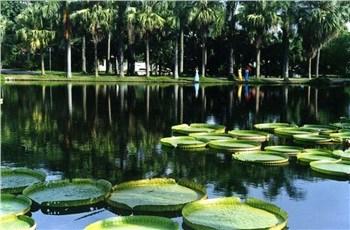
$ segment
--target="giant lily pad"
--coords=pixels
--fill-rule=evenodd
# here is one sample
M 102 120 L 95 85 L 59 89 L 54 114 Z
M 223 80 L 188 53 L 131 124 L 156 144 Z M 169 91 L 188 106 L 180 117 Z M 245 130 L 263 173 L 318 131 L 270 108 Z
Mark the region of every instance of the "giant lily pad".
M 1 229 L 5 229 L 14 230 L 16 229 L 21 230 L 35 230 L 36 228 L 36 224 L 34 219 L 25 215 L 18 215 L 20 216 L 13 215 L 10 215 L 0 218 L 0 223 Z
M 172 131 L 179 134 L 187 135 L 191 133 L 204 133 L 202 132 L 209 133 L 224 133 L 226 127 L 221 125 L 210 124 L 200 123 L 193 123 L 189 125 L 185 124 L 183 124 L 172 126 Z
M 217 198 L 194 202 L 185 206 L 182 211 L 183 219 L 185 224 L 194 229 L 257 229 L 283 229 L 286 225 L 288 217 L 286 212 L 285 212 L 278 207 L 265 201 L 253 198 L 247 198 L 243 204 L 239 197 L 227 197 L 225 198 Z
M 232 130 L 227 132 L 229 134 L 237 136 L 237 139 L 242 140 L 248 140 L 262 142 L 267 141 L 269 138 L 269 134 L 265 132 L 261 131 L 253 130 Z
M 277 165 L 284 164 L 288 163 L 289 157 L 287 154 L 278 152 L 270 151 L 245 151 L 243 152 L 237 152 L 237 153 L 233 155 L 233 158 L 239 161 L 247 162 L 252 163 L 258 163 L 268 165 Z
M 188 149 L 199 148 L 203 148 L 207 145 L 206 143 L 196 139 L 197 138 L 186 136 L 180 136 L 176 137 L 166 137 L 161 139 L 162 146 L 163 145 L 169 147 L 173 147 L 181 149 Z
M 325 142 L 329 142 L 334 140 L 333 138 L 327 135 L 322 135 L 302 134 L 298 134 L 293 136 L 295 140 L 300 141 L 309 142 L 318 143 Z
M 343 160 L 350 161 L 350 149 L 344 151 L 342 150 L 335 150 L 334 149 L 333 154 L 339 157 Z
M 337 133 L 333 133 L 329 135 L 332 137 L 340 139 L 338 140 L 341 141 L 345 141 L 346 139 L 350 139 L 350 133 L 346 132 L 341 132 Z
M 263 149 L 267 151 L 272 151 L 284 153 L 288 154 L 290 156 L 294 156 L 299 153 L 303 151 L 305 149 L 301 147 L 291 146 L 267 146 Z
M 336 132 L 338 129 L 338 127 L 330 125 L 326 125 L 310 124 L 306 124 L 301 127 L 306 128 L 318 130 L 321 135 L 324 135 Z
M 198 140 L 204 142 L 208 142 L 214 140 L 233 140 L 238 139 L 232 135 L 223 133 L 193 133 L 188 135 L 191 137 L 193 137 Z
M 215 141 L 211 141 L 208 143 L 209 147 L 216 149 L 228 151 L 227 152 L 243 151 L 246 150 L 257 150 L 261 149 L 261 144 L 262 143 L 253 141 L 245 140 L 213 140 Z
M 292 127 L 298 127 L 298 126 L 294 124 L 284 123 L 263 123 L 259 124 L 255 124 L 254 127 L 254 128 L 267 131 L 269 132 L 273 132 L 275 128 L 279 128 Z
M 350 175 L 350 161 L 346 161 L 342 160 L 343 161 L 315 161 L 310 163 L 310 167 L 314 170 L 321 173 L 338 176 L 345 176 L 349 177 Z
M 292 138 L 294 136 L 292 135 L 301 134 L 319 134 L 319 131 L 314 129 L 304 128 L 277 128 L 273 130 L 275 131 L 274 132 L 277 136 L 286 137 Z
M 314 161 L 326 160 L 331 161 L 339 161 L 340 159 L 340 158 L 336 156 L 331 153 L 330 154 L 324 153 L 316 153 L 302 152 L 304 153 L 299 153 L 297 154 L 297 158 L 300 162 L 307 163 Z
M 0 208 L 0 218 L 10 215 L 22 215 L 28 212 L 30 209 L 32 203 L 30 199 L 22 195 L 14 196 L 16 195 L 8 194 L 1 194 L 1 200 L 0 198 L 1 203 Z
M 207 194 L 205 188 L 193 182 L 183 179 L 182 179 L 177 182 L 173 179 L 169 178 L 157 178 L 153 179 L 149 179 L 127 182 L 113 186 L 113 191 L 110 197 L 105 201 L 111 206 L 128 210 L 157 212 L 168 211 L 180 211 L 185 204 L 198 200 L 205 199 L 207 198 Z
M 59 180 L 35 184 L 25 189 L 22 193 L 27 196 L 39 204 L 43 206 L 58 207 L 74 207 L 88 205 L 97 203 L 104 200 L 110 195 L 110 191 L 112 186 L 111 183 L 105 180 L 101 180 L 95 181 L 90 179 L 86 179 L 76 178 L 71 181 L 67 180 Z
M 36 183 L 45 181 L 46 177 L 45 173 L 37 170 L 23 169 L 13 169 L 15 170 L 5 168 L 4 169 L 0 169 L 1 178 L 0 182 L 1 184 L 0 189 L 1 187 L 1 193 L 13 193 L 13 194 L 22 192 L 25 188 L 30 186 Z
M 342 129 L 350 129 L 350 123 L 348 122 L 337 122 L 332 124 L 330 125 L 332 125 Z
M 139 230 L 148 229 L 152 230 L 157 229 L 165 229 L 174 230 L 179 229 L 179 223 L 175 222 L 168 218 L 156 216 L 148 216 L 141 215 L 137 216 L 125 216 L 113 217 L 98 221 L 91 224 L 87 226 L 84 230 L 92 230 L 115 229 L 128 229 L 132 230 L 137 229 Z

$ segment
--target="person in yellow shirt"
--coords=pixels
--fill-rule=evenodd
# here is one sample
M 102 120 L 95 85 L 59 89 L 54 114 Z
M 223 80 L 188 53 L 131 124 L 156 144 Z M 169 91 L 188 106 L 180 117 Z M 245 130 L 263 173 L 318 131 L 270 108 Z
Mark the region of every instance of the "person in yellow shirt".
M 243 80 L 242 73 L 242 69 L 241 66 L 238 70 L 238 80 L 241 81 Z

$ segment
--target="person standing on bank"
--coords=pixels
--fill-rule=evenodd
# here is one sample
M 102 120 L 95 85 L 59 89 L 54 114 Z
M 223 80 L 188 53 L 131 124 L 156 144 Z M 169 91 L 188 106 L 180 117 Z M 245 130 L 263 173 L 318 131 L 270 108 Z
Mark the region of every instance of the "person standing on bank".
M 238 72 L 238 80 L 241 81 L 243 80 L 242 75 L 242 69 L 243 68 L 239 67 Z
M 245 73 L 245 81 L 248 81 L 249 77 L 249 73 L 251 70 L 252 69 L 248 66 L 246 66 Z
M 199 72 L 198 67 L 196 67 L 195 70 L 195 75 L 194 82 L 199 82 L 199 75 L 198 70 Z

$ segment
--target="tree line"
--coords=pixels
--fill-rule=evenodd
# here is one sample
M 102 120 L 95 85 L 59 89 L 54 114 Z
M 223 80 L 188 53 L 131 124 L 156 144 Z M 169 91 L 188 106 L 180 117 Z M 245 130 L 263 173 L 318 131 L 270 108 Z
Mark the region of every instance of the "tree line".
M 53 69 L 66 71 L 68 79 L 72 76 L 72 71 L 79 71 L 84 73 L 93 72 L 98 76 L 99 60 L 105 58 L 107 62 L 106 74 L 116 74 L 121 77 L 135 75 L 135 61 L 142 61 L 146 63 L 146 76 L 163 74 L 170 69 L 174 78 L 188 74 L 192 75 L 197 66 L 201 76 L 227 76 L 232 79 L 236 74 L 237 69 L 249 66 L 254 69 L 255 76 L 281 76 L 285 79 L 289 78 L 291 72 L 302 73 L 311 78 L 313 74 L 318 78 L 321 64 L 323 73 L 350 74 L 350 51 L 349 32 L 345 26 L 350 19 L 350 3 L 346 1 L 241 1 L 174 1 L 170 0 L 156 1 L 52 1 L 27 1 L 1 2 L 2 67 L 40 68 L 44 76 L 49 52 L 53 62 Z M 321 49 L 327 55 L 322 60 Z M 123 70 L 125 61 L 128 65 L 127 70 Z

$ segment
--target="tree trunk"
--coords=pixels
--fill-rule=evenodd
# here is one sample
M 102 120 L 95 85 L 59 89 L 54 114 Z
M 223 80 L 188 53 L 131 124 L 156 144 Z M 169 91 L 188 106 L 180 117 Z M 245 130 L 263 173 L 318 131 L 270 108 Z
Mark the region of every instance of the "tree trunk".
M 120 77 L 124 77 L 124 65 L 123 67 L 124 59 L 124 53 L 123 46 L 124 48 L 123 37 L 124 25 L 124 21 L 123 21 L 126 9 L 126 4 L 125 2 L 121 2 L 118 6 L 119 6 L 118 11 L 118 45 L 119 63 L 119 75 Z
M 66 59 L 67 57 L 67 72 L 66 74 L 67 78 L 72 78 L 71 63 L 71 39 L 69 39 L 71 38 L 67 39 L 67 46 L 66 46 L 67 48 L 66 53 L 67 51 L 66 55 L 67 55 Z
M 146 34 L 146 40 L 145 38 L 146 46 L 146 77 L 149 77 L 150 75 L 150 67 L 149 52 L 149 36 L 150 35 Z
M 108 33 L 107 51 L 106 70 L 106 74 L 110 74 L 111 72 L 110 65 L 111 61 L 110 63 L 110 59 L 111 41 L 112 33 L 110 30 Z
M 310 56 L 308 59 L 308 78 L 311 79 L 312 75 L 311 76 L 311 72 L 312 64 L 311 66 L 312 62 L 312 58 Z
M 95 73 L 95 77 L 98 77 L 98 65 L 99 67 L 97 52 L 97 42 L 94 42 L 94 57 Z
M 175 46 L 174 61 L 174 79 L 178 79 L 179 78 L 178 69 L 179 65 L 178 67 L 178 41 L 179 40 L 175 39 Z M 180 39 L 181 41 L 181 38 Z M 181 58 L 180 59 L 181 61 Z
M 183 28 L 181 28 L 180 35 L 180 55 L 179 68 L 180 76 L 182 76 L 184 71 L 184 32 Z
M 40 50 L 41 62 L 41 74 L 44 75 L 45 75 L 45 70 L 44 55 L 44 50 L 42 49 Z
M 256 77 L 259 78 L 260 76 L 260 65 L 261 51 L 261 47 L 257 47 L 257 51 L 256 62 L 257 60 L 256 67 Z
M 229 79 L 233 79 L 234 73 L 234 66 L 235 62 L 234 55 L 234 50 L 232 46 L 232 44 L 230 44 L 229 55 L 229 60 L 228 75 L 229 75 L 228 77 Z
M 202 60 L 201 73 L 202 77 L 205 77 L 206 71 L 207 56 L 206 41 L 206 37 L 207 35 L 205 30 L 203 28 L 202 33 Z
M 127 51 L 128 57 L 128 75 L 135 75 L 135 55 L 134 48 L 135 38 L 135 34 L 133 25 L 129 23 L 128 26 L 128 53 Z
M 318 78 L 319 76 L 319 67 L 320 53 L 321 48 L 318 48 L 317 51 L 316 62 L 315 73 L 315 77 Z
M 82 36 L 82 71 L 83 73 L 87 73 L 86 68 L 86 37 L 84 36 Z
M 283 64 L 283 71 L 282 75 L 284 80 L 288 80 L 289 78 L 289 49 L 290 45 L 289 38 L 289 33 L 288 29 L 283 29 L 283 45 L 284 49 Z

